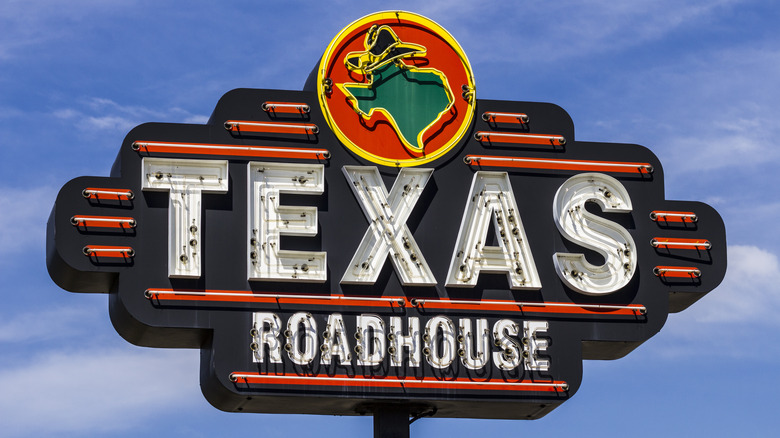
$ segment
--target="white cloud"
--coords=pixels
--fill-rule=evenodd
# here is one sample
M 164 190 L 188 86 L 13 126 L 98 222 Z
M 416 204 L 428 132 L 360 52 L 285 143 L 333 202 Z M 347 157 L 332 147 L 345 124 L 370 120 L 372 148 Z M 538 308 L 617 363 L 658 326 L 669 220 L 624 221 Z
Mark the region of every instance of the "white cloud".
M 674 360 L 694 356 L 728 358 L 732 360 L 759 360 L 780 354 L 780 345 L 775 340 L 780 327 L 780 320 L 777 316 L 780 311 L 780 263 L 776 254 L 755 246 L 743 245 L 729 245 L 729 264 L 727 274 L 722 284 L 683 312 L 670 315 L 666 325 L 660 334 L 647 343 L 653 354 Z
M 727 274 L 721 285 L 685 312 L 685 317 L 698 324 L 746 323 L 764 325 L 778 325 L 780 321 L 777 317 L 780 312 L 780 263 L 777 255 L 755 246 L 739 245 L 731 245 L 728 249 L 728 258 L 729 264 Z
M 98 322 L 105 313 L 105 302 L 101 306 L 60 308 L 43 310 L 13 315 L 4 316 L 0 322 L 0 344 L 25 343 L 31 341 L 40 342 L 55 339 L 64 339 L 84 331 L 88 320 Z
M 208 120 L 208 116 L 193 114 L 182 108 L 176 107 L 160 110 L 140 106 L 124 105 L 105 98 L 94 97 L 80 100 L 77 108 L 61 108 L 53 111 L 51 115 L 60 120 L 74 124 L 76 128 L 83 132 L 110 132 L 124 135 L 135 126 L 147 122 L 190 123 L 203 124 Z
M 780 126 L 775 122 L 780 116 L 780 108 L 776 105 L 780 96 L 780 89 L 748 85 L 765 83 L 766 79 L 780 76 L 780 49 L 742 48 L 733 48 L 698 54 L 684 65 L 666 67 L 661 71 L 652 72 L 656 79 L 648 78 L 658 89 L 664 89 L 665 101 L 659 102 L 665 109 L 665 127 L 661 135 L 662 147 L 670 153 L 673 163 L 683 171 L 729 168 L 733 170 L 735 166 L 749 168 L 770 163 L 780 164 L 780 151 L 770 146 L 773 140 L 780 135 Z
M 4 30 L 0 34 L 0 60 L 18 56 L 31 47 L 43 45 L 50 41 L 62 39 L 76 30 L 83 30 L 84 26 L 93 25 L 100 22 L 95 14 L 112 14 L 121 13 L 122 9 L 133 5 L 135 2 L 120 0 L 113 1 L 101 0 L 76 0 L 65 2 L 54 0 L 37 0 L 33 2 L 22 0 L 4 0 L 0 12 L 0 28 Z M 80 23 L 75 26 L 63 26 L 63 23 Z
M 198 372 L 199 360 L 195 351 L 173 350 L 145 350 L 130 347 L 122 349 L 106 349 L 67 351 L 62 350 L 42 352 L 11 368 L 0 370 L 0 416 L 3 420 L 3 436 L 46 436 L 67 432 L 97 433 L 130 429 L 142 423 L 144 419 L 155 416 L 172 406 L 179 410 L 202 400 L 198 385 Z
M 449 30 L 457 35 L 456 39 L 475 41 L 479 48 L 468 52 L 474 55 L 472 61 L 520 59 L 528 63 L 543 62 L 549 65 L 568 58 L 579 58 L 626 49 L 663 38 L 672 32 L 685 26 L 692 27 L 705 26 L 721 9 L 742 2 L 738 0 L 705 0 L 681 2 L 673 0 L 640 0 L 628 2 L 618 2 L 602 0 L 590 1 L 534 2 L 485 4 L 484 2 L 459 5 L 444 0 L 428 3 L 420 9 L 436 20 L 440 17 L 449 22 L 459 22 L 458 28 Z M 515 22 L 516 26 L 491 26 L 496 22 Z
M 0 256 L 12 253 L 29 250 L 31 248 L 39 249 L 44 247 L 44 241 L 47 219 L 53 205 L 55 197 L 58 191 L 52 187 L 42 186 L 43 187 L 22 188 L 0 187 L 0 233 Z

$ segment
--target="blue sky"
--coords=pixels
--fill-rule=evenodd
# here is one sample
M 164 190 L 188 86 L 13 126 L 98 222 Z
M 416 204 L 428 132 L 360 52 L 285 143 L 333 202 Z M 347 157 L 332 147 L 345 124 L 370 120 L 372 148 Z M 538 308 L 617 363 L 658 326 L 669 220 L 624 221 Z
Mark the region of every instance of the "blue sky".
M 226 414 L 209 406 L 198 387 L 198 351 L 135 348 L 116 335 L 108 319 L 107 296 L 71 294 L 56 287 L 46 273 L 44 252 L 45 224 L 58 189 L 71 178 L 84 175 L 107 175 L 126 132 L 146 121 L 204 123 L 223 93 L 238 87 L 298 90 L 336 32 L 354 20 L 377 10 L 398 9 L 420 13 L 440 23 L 461 43 L 474 68 L 478 98 L 554 102 L 571 113 L 579 140 L 637 143 L 651 148 L 665 166 L 667 199 L 700 200 L 715 206 L 726 222 L 729 251 L 729 273 L 721 286 L 687 311 L 671 316 L 661 333 L 618 361 L 585 361 L 582 386 L 573 398 L 539 421 L 423 419 L 411 425 L 412 436 L 472 436 L 476 434 L 578 436 L 680 436 L 775 435 L 780 419 L 773 409 L 780 386 L 780 317 L 780 236 L 775 225 L 780 214 L 780 195 L 774 179 L 780 163 L 780 33 L 780 8 L 767 1 L 734 0 L 572 1 L 465 2 L 461 1 L 385 2 L 380 6 L 354 1 L 191 1 L 5 0 L 0 5 L 0 343 L 0 436 L 117 437 L 148 435 L 203 437 L 239 434 L 280 437 L 293 433 L 370 436 L 372 418 L 280 415 Z

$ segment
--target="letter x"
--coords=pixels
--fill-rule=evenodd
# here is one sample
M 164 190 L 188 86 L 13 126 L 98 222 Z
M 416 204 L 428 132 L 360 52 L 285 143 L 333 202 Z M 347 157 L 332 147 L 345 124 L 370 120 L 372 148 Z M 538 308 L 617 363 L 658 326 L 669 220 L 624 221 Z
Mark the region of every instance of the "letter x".
M 388 255 L 403 285 L 437 285 L 436 280 L 411 233 L 406 223 L 409 216 L 433 172 L 433 169 L 402 169 L 388 194 L 377 167 L 355 166 L 344 166 L 343 171 L 366 217 L 369 221 L 369 226 L 341 281 L 350 284 L 373 284 L 377 279 Z

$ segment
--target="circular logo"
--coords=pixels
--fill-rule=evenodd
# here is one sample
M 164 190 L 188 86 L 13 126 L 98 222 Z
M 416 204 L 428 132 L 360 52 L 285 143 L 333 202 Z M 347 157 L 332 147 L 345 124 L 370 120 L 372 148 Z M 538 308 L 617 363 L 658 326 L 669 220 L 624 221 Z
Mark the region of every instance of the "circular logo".
M 361 157 L 381 165 L 395 167 L 417 166 L 440 158 L 454 147 L 468 131 L 473 118 L 475 101 L 473 73 L 465 53 L 454 38 L 438 24 L 417 14 L 393 11 L 376 13 L 357 20 L 341 31 L 328 46 L 318 68 L 317 87 L 320 105 L 331 129 L 345 146 Z

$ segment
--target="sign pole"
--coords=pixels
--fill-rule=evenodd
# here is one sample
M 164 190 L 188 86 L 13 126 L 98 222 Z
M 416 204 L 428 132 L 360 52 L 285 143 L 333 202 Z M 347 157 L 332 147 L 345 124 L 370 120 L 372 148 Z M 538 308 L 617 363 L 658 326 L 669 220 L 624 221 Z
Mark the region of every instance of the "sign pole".
M 410 411 L 408 406 L 400 405 L 380 405 L 375 408 L 373 416 L 374 420 L 374 438 L 410 438 L 410 420 L 409 422 Z

